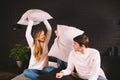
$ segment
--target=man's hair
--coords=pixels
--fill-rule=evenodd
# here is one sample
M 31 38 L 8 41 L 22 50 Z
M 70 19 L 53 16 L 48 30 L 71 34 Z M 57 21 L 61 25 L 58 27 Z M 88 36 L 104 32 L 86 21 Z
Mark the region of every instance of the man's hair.
M 77 36 L 72 39 L 80 45 L 80 46 L 85 45 L 87 47 L 88 47 L 89 39 L 85 34 L 84 34 Z

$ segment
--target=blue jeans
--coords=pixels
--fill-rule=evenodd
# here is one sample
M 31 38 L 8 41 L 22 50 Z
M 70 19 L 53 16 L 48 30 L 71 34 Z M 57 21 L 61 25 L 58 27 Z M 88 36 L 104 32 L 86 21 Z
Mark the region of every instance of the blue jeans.
M 63 61 L 59 59 L 57 59 L 58 68 L 61 69 L 65 69 L 67 66 L 67 62 Z
M 54 67 L 48 66 L 49 67 L 45 67 L 43 70 L 31 69 L 25 69 L 23 73 L 25 77 L 29 78 L 31 80 L 39 80 L 40 76 L 40 74 L 48 73 L 52 71 L 53 69 L 54 71 Z

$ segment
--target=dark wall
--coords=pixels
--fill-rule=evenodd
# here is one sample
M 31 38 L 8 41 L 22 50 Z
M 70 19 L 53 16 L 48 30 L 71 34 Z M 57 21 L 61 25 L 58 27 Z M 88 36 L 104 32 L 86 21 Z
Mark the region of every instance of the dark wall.
M 13 30 L 14 24 L 16 24 L 18 20 L 19 20 L 23 13 L 29 9 L 35 8 L 43 10 L 51 14 L 54 18 L 54 20 L 50 20 L 51 25 L 54 27 L 56 26 L 56 22 L 58 24 L 63 24 L 77 27 L 85 31 L 85 33 L 87 33 L 90 38 L 90 47 L 94 47 L 100 51 L 102 56 L 103 55 L 104 55 L 106 51 L 109 47 L 116 46 L 120 46 L 120 4 L 119 6 L 120 2 L 119 0 L 34 0 L 11 0 L 13 1 L 7 0 L 8 1 L 4 0 L 4 5 L 2 7 L 2 12 L 1 10 L 2 15 L 1 20 L 2 20 L 0 24 L 2 29 L 0 29 L 1 34 L 0 58 L 0 63 L 3 65 L 9 65 L 9 63 L 10 59 L 8 57 L 10 48 L 16 43 L 22 43 L 27 44 L 24 36 L 25 32 L 25 26 L 23 29 L 19 29 Z M 50 45 L 51 47 L 53 40 L 54 37 L 52 37 Z

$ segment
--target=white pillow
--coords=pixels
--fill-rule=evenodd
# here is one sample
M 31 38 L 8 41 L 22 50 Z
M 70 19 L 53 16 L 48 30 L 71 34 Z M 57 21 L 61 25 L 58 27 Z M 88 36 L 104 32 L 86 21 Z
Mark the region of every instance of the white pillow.
M 57 37 L 54 41 L 53 45 L 52 45 L 48 54 L 50 56 L 52 56 L 60 59 L 66 62 L 67 62 L 70 51 L 73 49 L 73 38 L 76 36 L 80 35 L 84 33 L 85 32 L 77 28 L 71 26 L 63 25 L 57 25 L 57 28 L 59 37 Z
M 27 11 L 22 15 L 21 19 L 16 23 L 19 24 L 24 25 L 28 25 L 28 21 L 29 19 L 33 21 L 34 21 L 34 25 L 36 25 L 45 20 L 52 19 L 53 17 L 51 15 L 44 11 L 37 9 L 31 9 Z
M 60 37 L 59 36 L 59 41 L 65 45 L 68 46 L 72 45 L 73 39 L 75 37 L 84 33 L 85 32 L 81 30 L 72 26 L 62 25 L 57 25 L 57 27 L 58 33 Z

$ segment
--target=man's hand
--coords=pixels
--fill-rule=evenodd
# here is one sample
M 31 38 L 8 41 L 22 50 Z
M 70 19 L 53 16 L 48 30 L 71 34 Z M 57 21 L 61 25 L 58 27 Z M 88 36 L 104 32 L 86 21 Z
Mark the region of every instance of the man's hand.
M 58 72 L 60 73 L 56 73 L 56 78 L 62 78 L 64 74 L 63 72 Z

